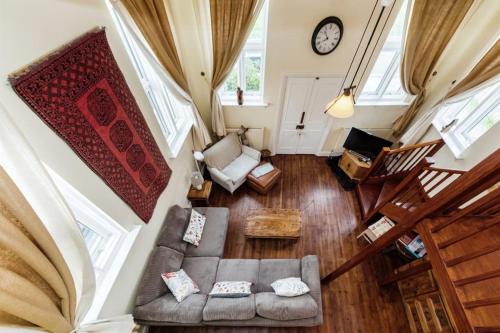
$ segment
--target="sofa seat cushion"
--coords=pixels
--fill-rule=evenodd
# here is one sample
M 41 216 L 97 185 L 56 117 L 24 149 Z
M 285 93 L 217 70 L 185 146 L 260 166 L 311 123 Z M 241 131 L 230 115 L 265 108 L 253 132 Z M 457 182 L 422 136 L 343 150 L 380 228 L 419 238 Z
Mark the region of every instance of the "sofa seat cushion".
M 238 183 L 248 175 L 260 162 L 245 154 L 241 154 L 239 157 L 234 160 L 223 169 L 220 171 L 224 174 L 234 183 Z
M 256 293 L 256 311 L 259 316 L 270 319 L 277 320 L 295 320 L 315 317 L 318 313 L 318 306 L 314 299 L 309 294 L 293 297 L 284 297 L 278 296 L 271 292 Z
M 260 263 L 259 277 L 257 285 L 257 292 L 274 292 L 270 284 L 277 280 L 292 277 L 301 277 L 300 259 L 263 259 Z
M 186 251 L 187 243 L 183 239 L 183 237 L 190 219 L 190 210 L 187 210 L 177 205 L 173 205 L 169 210 L 166 217 L 162 228 L 158 237 L 157 244 L 163 246 L 168 247 L 183 253 Z
M 181 302 L 177 302 L 177 301 L 172 294 L 167 294 L 147 304 L 135 308 L 133 315 L 135 319 L 139 320 L 148 321 L 169 322 L 187 324 L 192 324 L 201 323 L 203 316 L 203 309 L 207 300 L 207 295 L 195 294 L 189 296 Z
M 169 292 L 169 291 L 161 276 L 161 273 L 178 271 L 181 267 L 184 258 L 183 254 L 167 247 L 159 246 L 154 249 L 147 265 L 141 281 L 139 287 L 136 299 L 136 305 L 144 305 L 161 296 Z
M 258 279 L 259 270 L 260 262 L 258 259 L 220 259 L 216 277 L 216 282 L 225 281 L 247 281 L 252 283 L 252 290 L 256 290 L 256 286 Z
M 255 295 L 253 294 L 249 296 L 237 298 L 225 298 L 209 297 L 203 312 L 203 321 L 226 320 L 247 320 L 255 317 L 256 310 L 255 305 Z
M 196 210 L 201 214 L 206 215 L 206 220 L 200 242 L 198 247 L 188 243 L 185 253 L 186 257 L 222 257 L 223 255 L 229 219 L 229 212 L 228 208 L 207 207 L 199 208 L 197 206 Z
M 216 143 L 210 148 L 203 152 L 204 159 L 208 166 L 221 170 L 223 169 L 239 156 L 242 154 L 242 149 L 241 144 L 238 137 L 235 133 L 230 133 L 225 137 L 221 140 Z
M 193 280 L 200 290 L 200 293 L 206 295 L 210 292 L 215 281 L 217 270 L 219 258 L 217 257 L 191 257 L 187 258 L 185 257 L 181 267 L 192 280 Z

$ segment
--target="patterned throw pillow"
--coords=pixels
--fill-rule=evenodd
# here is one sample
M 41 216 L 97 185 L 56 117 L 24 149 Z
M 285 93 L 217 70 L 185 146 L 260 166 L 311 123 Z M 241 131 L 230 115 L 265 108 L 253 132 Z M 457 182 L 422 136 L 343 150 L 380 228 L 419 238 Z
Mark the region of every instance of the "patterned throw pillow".
M 213 287 L 209 294 L 210 296 L 217 297 L 224 297 L 228 298 L 245 297 L 251 295 L 251 282 L 241 281 L 224 281 L 220 282 L 216 282 Z
M 201 239 L 204 226 L 206 221 L 206 217 L 193 209 L 191 215 L 189 223 L 183 238 L 183 240 L 196 246 L 198 246 Z
M 277 280 L 272 283 L 271 286 L 274 290 L 277 296 L 284 296 L 288 297 L 299 296 L 308 293 L 310 290 L 308 286 L 303 282 L 299 279 L 301 278 L 293 277 Z
M 182 302 L 185 298 L 200 291 L 198 287 L 191 278 L 187 275 L 183 269 L 178 270 L 180 271 L 174 272 L 170 272 L 161 274 L 162 278 L 178 302 Z

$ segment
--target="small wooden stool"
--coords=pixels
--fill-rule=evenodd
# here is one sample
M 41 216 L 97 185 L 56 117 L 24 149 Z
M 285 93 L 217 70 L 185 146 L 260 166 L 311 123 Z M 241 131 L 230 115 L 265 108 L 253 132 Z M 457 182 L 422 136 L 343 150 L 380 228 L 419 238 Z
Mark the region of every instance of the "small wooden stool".
M 261 194 L 265 194 L 277 183 L 281 176 L 281 170 L 273 166 L 274 169 L 270 172 L 266 174 L 259 177 L 252 176 L 252 173 L 248 174 L 247 179 L 247 183 L 250 187 L 256 191 Z M 261 161 L 259 166 L 266 163 L 266 162 Z

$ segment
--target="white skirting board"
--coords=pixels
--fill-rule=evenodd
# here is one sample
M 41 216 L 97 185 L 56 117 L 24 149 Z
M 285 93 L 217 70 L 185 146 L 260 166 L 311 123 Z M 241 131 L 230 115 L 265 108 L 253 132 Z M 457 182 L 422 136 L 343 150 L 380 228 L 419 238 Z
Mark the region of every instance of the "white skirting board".
M 347 128 L 339 128 L 333 131 L 336 133 L 334 138 L 335 142 L 333 149 L 334 153 L 338 153 L 340 154 L 344 151 L 343 145 L 351 129 L 352 128 Z M 384 139 L 391 140 L 392 130 L 391 128 L 358 128 L 368 133 Z
M 249 128 L 247 132 L 246 131 L 246 136 L 249 141 L 251 147 L 258 150 L 262 150 L 263 149 L 264 137 L 264 128 Z M 226 128 L 227 132 L 229 133 L 233 132 L 237 132 L 240 128 Z

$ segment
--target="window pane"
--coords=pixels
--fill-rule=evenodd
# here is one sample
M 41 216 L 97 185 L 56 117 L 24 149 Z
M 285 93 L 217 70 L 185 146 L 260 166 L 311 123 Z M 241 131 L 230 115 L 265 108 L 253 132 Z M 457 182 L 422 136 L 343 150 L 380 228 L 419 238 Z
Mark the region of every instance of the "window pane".
M 404 103 L 407 95 L 402 88 L 399 67 L 401 50 L 403 42 L 407 12 L 408 0 L 403 3 L 400 9 L 392 27 L 366 82 L 359 98 L 375 102 L 384 100 L 393 102 L 396 101 Z
M 238 72 L 239 62 L 237 62 L 226 80 L 225 84 L 224 84 L 222 93 L 225 95 L 231 95 L 236 93 L 236 90 L 238 86 L 240 86 L 238 78 Z
M 399 72 L 399 68 L 396 68 L 396 69 L 393 74 L 391 80 L 386 88 L 385 93 L 386 95 L 403 96 L 404 94 L 401 84 Z M 399 64 L 399 56 L 396 60 L 397 64 Z
M 488 97 L 496 87 L 496 84 L 481 91 L 470 98 L 464 108 L 457 113 L 454 118 L 458 120 L 457 124 L 459 124 L 463 121 L 477 109 L 480 104 L 482 104 L 486 97 Z
M 477 139 L 485 133 L 497 123 L 500 119 L 500 106 L 497 102 L 497 105 L 487 114 L 474 126 L 467 132 L 466 131 L 465 136 L 468 142 L 471 143 Z
M 245 52 L 245 70 L 246 86 L 245 88 L 247 93 L 258 92 L 260 91 L 261 72 L 261 68 L 262 58 L 261 53 L 253 52 Z
M 248 39 L 249 42 L 259 42 L 263 41 L 264 37 L 264 23 L 265 9 L 265 5 L 264 5 L 259 15 L 251 32 Z
M 380 53 L 378 58 L 366 83 L 362 94 L 378 94 L 378 89 L 387 70 L 389 69 L 394 57 L 396 56 L 396 50 L 382 50 Z

